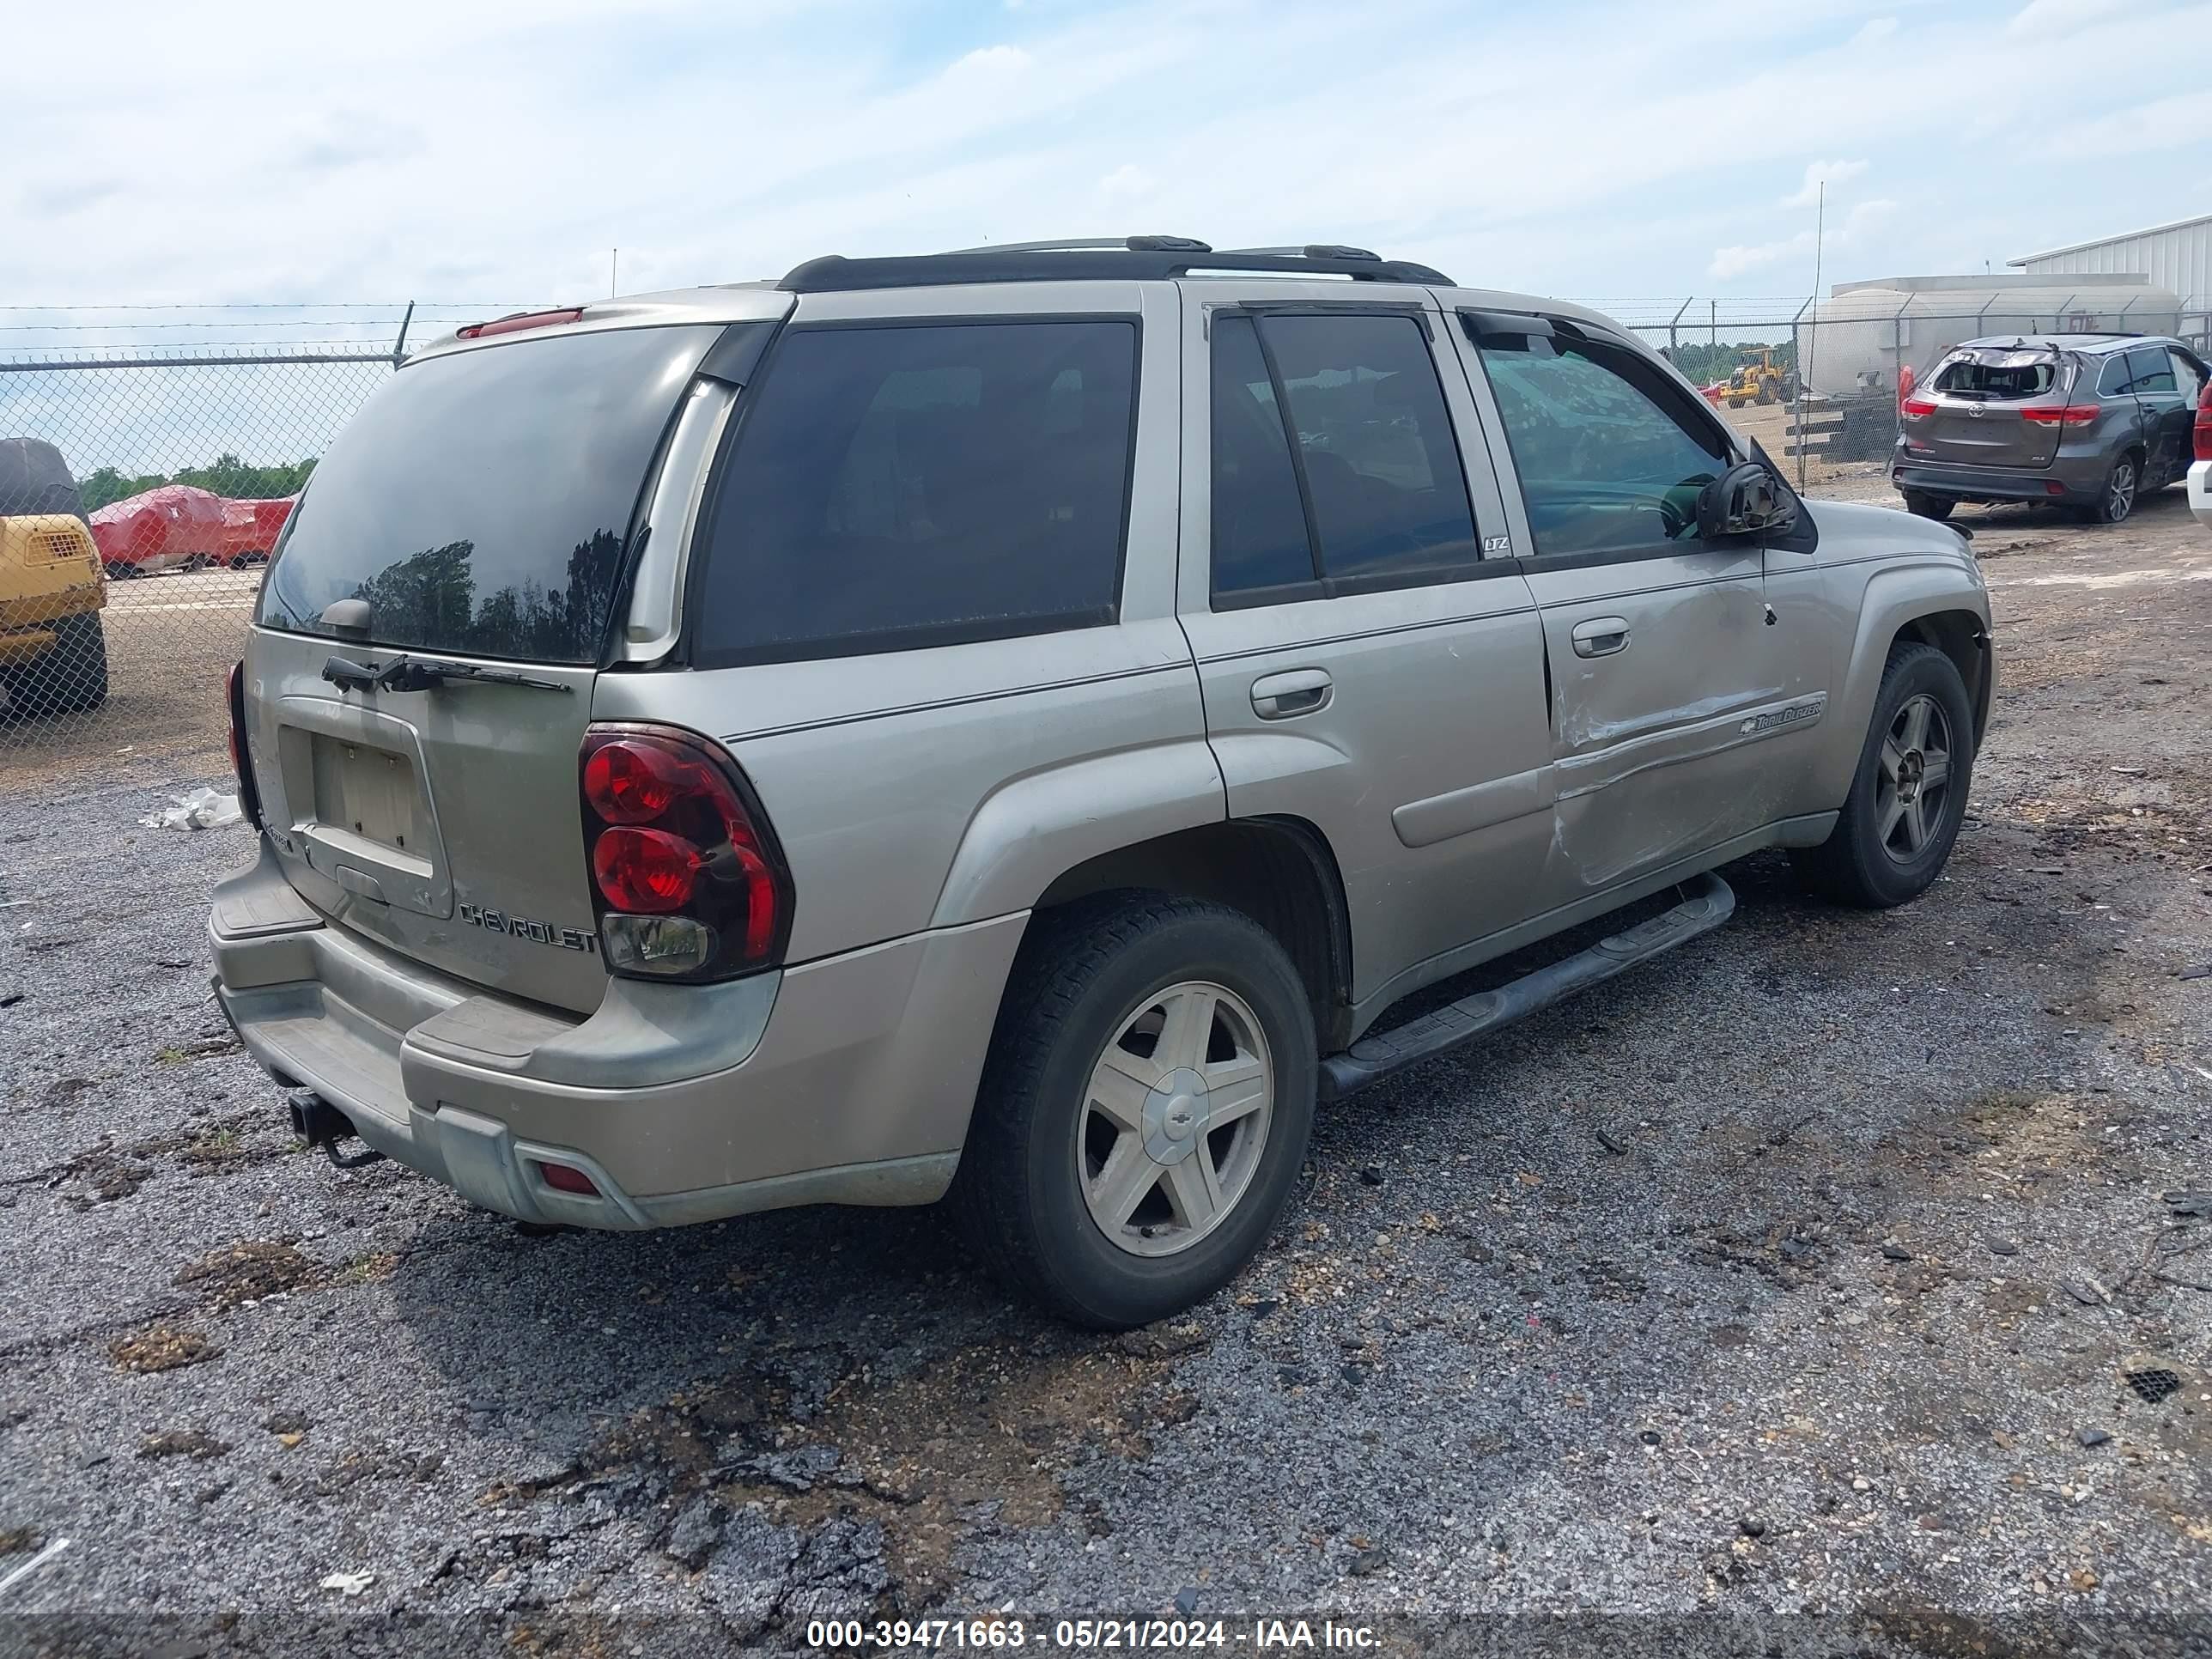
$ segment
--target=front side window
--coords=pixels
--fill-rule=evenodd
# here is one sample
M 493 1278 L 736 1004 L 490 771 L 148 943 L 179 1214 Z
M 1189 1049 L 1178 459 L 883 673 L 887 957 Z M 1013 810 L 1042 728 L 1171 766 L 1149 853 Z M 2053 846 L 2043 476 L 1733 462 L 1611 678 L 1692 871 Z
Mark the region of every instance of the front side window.
M 2128 354 L 2134 377 L 2134 390 L 2139 395 L 2173 393 L 2178 388 L 2172 363 L 2165 349 L 2134 349 Z
M 1698 493 L 1727 466 L 1727 443 L 1715 426 L 1676 412 L 1677 397 L 1656 368 L 1626 349 L 1560 337 L 1507 335 L 1484 339 L 1479 352 L 1495 395 L 1524 496 L 1537 556 L 1626 551 L 1696 537 Z
M 1251 315 L 1223 312 L 1212 327 L 1213 594 L 1306 596 L 1444 580 L 1480 562 L 1466 477 L 1425 333 L 1417 319 L 1402 313 L 1328 313 Z
M 695 659 L 704 665 L 900 648 L 1106 624 L 1116 617 L 1131 455 L 1137 333 L 1133 321 L 1042 320 L 990 323 L 793 329 L 776 349 L 744 408 L 708 526 Z

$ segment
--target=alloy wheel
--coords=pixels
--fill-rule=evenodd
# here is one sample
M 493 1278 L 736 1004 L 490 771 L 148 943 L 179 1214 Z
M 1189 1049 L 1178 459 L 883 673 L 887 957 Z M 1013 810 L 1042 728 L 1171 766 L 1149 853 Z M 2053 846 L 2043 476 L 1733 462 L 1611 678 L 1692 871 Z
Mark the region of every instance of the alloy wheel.
M 1275 1075 L 1267 1040 L 1249 1005 L 1227 988 L 1207 981 L 1187 981 L 1150 996 L 1126 1014 L 1091 1070 L 1076 1145 L 1079 1179 L 1091 1217 L 1110 1243 L 1134 1255 L 1154 1257 L 1173 1255 L 1194 1245 L 1220 1225 L 1247 1194 L 1258 1168 L 1273 1115 Z
M 1886 853 L 1899 864 L 1909 864 L 1918 859 L 1941 827 L 1953 787 L 1954 751 L 1950 724 L 1942 705 L 1924 692 L 1907 699 L 1897 710 L 1884 737 L 1879 757 L 1880 777 L 1875 802 L 1877 835 Z

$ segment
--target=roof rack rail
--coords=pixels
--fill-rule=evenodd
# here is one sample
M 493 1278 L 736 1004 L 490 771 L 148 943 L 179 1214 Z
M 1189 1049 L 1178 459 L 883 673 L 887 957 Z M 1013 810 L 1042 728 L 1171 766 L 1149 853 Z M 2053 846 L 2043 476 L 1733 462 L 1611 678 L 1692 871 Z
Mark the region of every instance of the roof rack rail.
M 1212 252 L 1211 246 L 1199 240 L 1171 235 L 1132 235 L 1128 236 L 1050 239 L 1007 243 L 988 244 L 948 251 L 962 254 L 970 254 L 1112 249 L 1139 251 Z
M 1371 251 L 1346 245 L 1309 244 L 1299 246 L 1274 246 L 1224 250 L 1226 253 L 1300 257 L 1312 259 L 1379 261 L 1382 257 Z
M 1451 278 L 1417 262 L 1385 260 L 1372 252 L 1335 245 L 1310 245 L 1302 248 L 1216 251 L 1196 239 L 1163 235 L 1066 240 L 1002 245 L 933 254 L 849 258 L 830 254 L 798 264 L 777 284 L 782 290 L 799 294 L 924 286 L 1064 280 L 1138 280 L 1173 278 L 1194 270 L 1341 276 L 1358 281 L 1452 287 Z

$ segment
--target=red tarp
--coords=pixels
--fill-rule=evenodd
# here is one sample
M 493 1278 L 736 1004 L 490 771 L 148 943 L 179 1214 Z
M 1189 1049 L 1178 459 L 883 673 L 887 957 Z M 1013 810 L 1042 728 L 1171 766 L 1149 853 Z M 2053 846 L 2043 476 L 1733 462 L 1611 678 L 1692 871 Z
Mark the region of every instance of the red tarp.
M 225 524 L 220 555 L 226 562 L 249 555 L 265 556 L 273 548 L 293 506 L 294 498 L 256 500 L 227 500 L 222 503 Z
M 190 485 L 165 485 L 99 509 L 90 515 L 90 527 L 104 563 L 159 568 L 198 555 L 216 555 L 222 545 L 225 525 L 223 498 Z

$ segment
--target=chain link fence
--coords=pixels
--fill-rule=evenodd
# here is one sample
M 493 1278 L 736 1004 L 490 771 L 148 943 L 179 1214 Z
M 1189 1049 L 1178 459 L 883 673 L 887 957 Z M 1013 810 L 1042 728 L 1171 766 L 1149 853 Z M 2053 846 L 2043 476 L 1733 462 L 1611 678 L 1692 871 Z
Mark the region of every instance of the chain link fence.
M 0 311 L 0 775 L 25 769 L 52 778 L 151 763 L 170 780 L 219 772 L 224 765 L 224 671 L 239 657 L 260 572 L 295 495 L 332 437 L 416 343 L 518 307 L 260 307 Z M 1993 289 L 1954 278 L 1917 289 L 1869 284 L 1808 299 L 1609 298 L 1586 301 L 1662 350 L 1736 426 L 1812 490 L 1880 470 L 1894 440 L 1900 373 L 1923 374 L 1957 342 L 1990 333 L 2102 331 L 2173 333 L 2212 350 L 2212 300 L 2055 277 L 2050 289 Z

